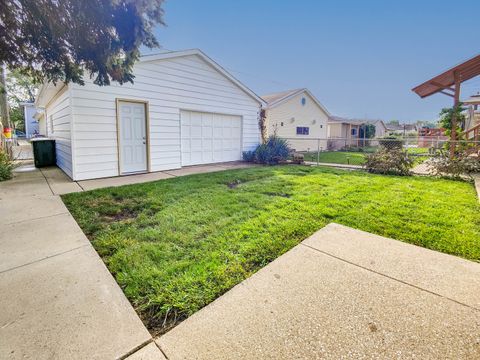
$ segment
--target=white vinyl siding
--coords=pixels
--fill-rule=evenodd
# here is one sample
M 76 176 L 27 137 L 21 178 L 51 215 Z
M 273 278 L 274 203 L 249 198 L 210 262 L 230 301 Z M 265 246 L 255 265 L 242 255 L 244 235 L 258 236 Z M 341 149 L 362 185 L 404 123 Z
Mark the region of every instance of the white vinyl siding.
M 289 139 L 289 145 L 294 149 L 298 151 L 317 150 L 318 144 L 317 140 L 308 140 L 311 139 L 327 139 L 327 126 L 328 116 L 307 93 L 303 92 L 280 104 L 266 111 L 267 127 L 269 135 L 275 133 L 280 137 Z M 297 127 L 304 127 L 308 128 L 308 135 L 303 134 L 301 135 L 297 134 Z M 320 146 L 325 150 L 327 140 L 320 141 Z M 305 105 L 302 105 L 302 98 L 305 98 Z
M 61 168 L 65 173 L 73 178 L 72 159 L 71 123 L 72 116 L 71 111 L 70 100 L 68 88 L 65 86 L 53 99 L 46 108 L 47 134 L 49 138 L 55 139 L 56 149 L 56 158 L 57 166 Z
M 72 102 L 75 131 L 75 180 L 114 176 L 119 175 L 118 165 L 116 99 L 148 101 L 147 109 L 149 118 L 150 153 L 150 171 L 158 171 L 172 169 L 181 167 L 181 137 L 180 110 L 214 113 L 241 116 L 243 120 L 242 133 L 242 151 L 253 149 L 259 142 L 258 116 L 260 104 L 230 80 L 197 55 L 188 56 L 137 63 L 134 69 L 134 84 L 119 85 L 115 83 L 109 86 L 100 87 L 85 78 L 85 86 L 71 85 Z

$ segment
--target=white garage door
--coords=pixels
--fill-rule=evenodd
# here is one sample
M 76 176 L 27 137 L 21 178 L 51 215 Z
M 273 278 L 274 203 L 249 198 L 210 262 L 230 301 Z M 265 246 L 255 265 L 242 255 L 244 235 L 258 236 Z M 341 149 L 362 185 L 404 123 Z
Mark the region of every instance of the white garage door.
M 232 161 L 241 160 L 241 117 L 237 116 L 195 112 L 189 111 L 181 111 L 181 135 L 182 165 L 193 165 Z

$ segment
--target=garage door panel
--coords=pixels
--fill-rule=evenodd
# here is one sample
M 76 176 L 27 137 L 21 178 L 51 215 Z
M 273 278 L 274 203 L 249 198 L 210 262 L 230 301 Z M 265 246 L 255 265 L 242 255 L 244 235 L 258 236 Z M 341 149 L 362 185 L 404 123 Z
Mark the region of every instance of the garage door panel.
M 241 160 L 241 117 L 237 116 L 194 112 L 186 111 L 182 111 L 180 116 L 181 120 L 182 154 L 182 165 L 193 165 L 219 162 Z
M 202 126 L 202 115 L 203 114 L 199 113 L 192 112 L 190 116 L 190 125 L 193 126 Z
M 191 126 L 190 129 L 190 137 L 194 139 L 201 139 L 202 137 L 202 127 L 200 126 Z
M 210 126 L 204 126 L 202 129 L 202 137 L 205 138 L 211 139 L 213 136 L 213 128 Z

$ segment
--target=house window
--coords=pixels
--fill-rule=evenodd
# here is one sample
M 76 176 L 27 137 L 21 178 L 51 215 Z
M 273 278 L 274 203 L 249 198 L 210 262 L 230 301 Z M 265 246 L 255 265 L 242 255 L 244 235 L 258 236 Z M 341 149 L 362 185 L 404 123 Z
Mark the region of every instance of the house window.
M 303 97 L 302 96 L 301 101 L 302 106 L 304 106 L 306 103 L 306 99 L 307 98 Z
M 352 128 L 351 130 L 351 134 L 352 136 L 356 136 L 357 134 L 357 129 L 356 128 Z
M 282 121 L 281 124 L 282 128 L 284 125 L 284 123 Z
M 296 134 L 299 135 L 309 135 L 309 127 L 296 127 Z
M 323 125 L 320 125 L 321 130 L 323 127 Z

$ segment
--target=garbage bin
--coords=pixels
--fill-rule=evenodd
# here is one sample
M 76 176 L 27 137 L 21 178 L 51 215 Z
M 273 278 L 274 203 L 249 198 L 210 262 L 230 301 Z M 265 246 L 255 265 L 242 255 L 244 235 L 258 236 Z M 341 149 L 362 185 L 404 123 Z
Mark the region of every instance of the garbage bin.
M 55 140 L 49 139 L 45 139 L 39 138 L 41 139 L 32 139 L 31 144 L 32 142 L 33 149 L 34 163 L 37 168 L 56 165 L 56 157 L 55 144 Z

